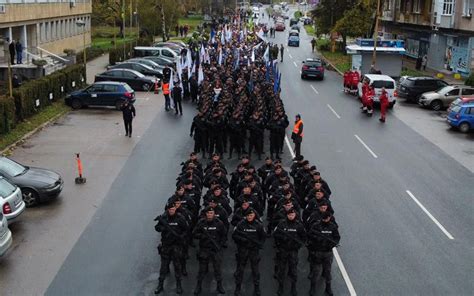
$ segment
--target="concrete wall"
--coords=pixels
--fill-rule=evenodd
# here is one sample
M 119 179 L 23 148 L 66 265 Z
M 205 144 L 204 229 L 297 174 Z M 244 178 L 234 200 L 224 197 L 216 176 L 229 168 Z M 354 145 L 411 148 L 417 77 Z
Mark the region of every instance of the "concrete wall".
M 432 34 L 430 40 L 430 45 L 428 53 L 428 59 L 427 64 L 428 68 L 436 69 L 440 70 L 445 68 L 445 58 L 447 43 L 447 37 L 444 35 L 436 34 Z
M 83 47 L 83 34 L 78 35 L 53 41 L 51 42 L 43 43 L 39 46 L 46 50 L 59 55 L 64 55 L 63 50 L 66 49 L 73 49 L 77 51 L 82 51 Z M 90 46 L 91 42 L 91 36 L 90 32 L 86 32 L 86 47 Z

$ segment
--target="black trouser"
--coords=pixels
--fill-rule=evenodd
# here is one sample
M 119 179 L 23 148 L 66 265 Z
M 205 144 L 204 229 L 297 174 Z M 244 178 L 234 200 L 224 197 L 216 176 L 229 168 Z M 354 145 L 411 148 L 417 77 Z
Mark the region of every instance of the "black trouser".
M 280 130 L 278 133 L 279 151 L 281 153 L 283 153 L 283 149 L 285 140 L 285 131 L 283 128 L 281 132 Z
M 212 262 L 215 277 L 216 281 L 222 281 L 222 276 L 221 265 L 222 261 L 220 252 L 209 249 L 200 248 L 197 255 L 197 258 L 199 262 L 199 269 L 197 277 L 197 281 L 202 281 L 207 273 L 208 271 L 208 264 Z
M 276 257 L 275 260 L 275 264 L 277 279 L 280 285 L 283 285 L 287 273 L 293 285 L 297 283 L 297 276 L 298 254 L 298 250 L 293 250 L 277 249 Z M 288 266 L 288 273 L 285 271 Z
M 191 96 L 192 102 L 197 102 L 198 98 L 198 92 L 196 91 L 191 91 Z
M 238 246 L 238 249 L 236 255 L 236 270 L 234 274 L 236 286 L 242 285 L 244 271 L 247 261 L 250 261 L 251 268 L 253 280 L 255 285 L 258 285 L 260 279 L 259 264 L 260 258 L 258 249 L 252 249 Z
M 178 110 L 181 115 L 183 114 L 182 105 L 182 99 L 180 98 L 173 98 L 175 107 L 175 112 L 176 110 L 175 114 L 178 114 Z
M 215 152 L 219 153 L 221 156 L 223 152 L 222 140 L 222 138 L 221 134 L 218 133 L 220 132 L 216 132 L 211 135 L 210 143 L 210 147 L 209 152 L 211 154 Z
M 276 132 L 272 131 L 271 130 L 270 137 L 270 152 L 271 156 L 275 155 L 276 158 L 279 158 L 280 149 L 279 136 Z
M 259 133 L 251 133 L 249 141 L 249 156 L 251 157 L 252 152 L 252 148 L 255 147 L 255 149 L 259 157 L 260 157 L 263 152 L 263 134 Z
M 131 135 L 132 133 L 132 119 L 124 119 L 124 123 L 125 127 L 126 135 Z
M 237 151 L 239 157 L 242 151 L 240 136 L 239 134 L 235 133 L 231 133 L 230 137 L 230 141 L 229 156 L 232 156 L 232 153 L 234 149 Z
M 11 64 L 15 64 L 15 52 L 10 52 L 10 58 Z
M 171 105 L 170 96 L 169 94 L 164 94 L 165 100 L 165 109 L 167 110 L 171 109 Z
M 309 260 L 311 273 L 311 284 L 315 284 L 317 280 L 317 276 L 319 275 L 319 270 L 322 266 L 322 275 L 325 279 L 326 283 L 332 280 L 331 271 L 331 267 L 333 259 L 333 255 L 332 250 L 328 252 L 310 252 L 308 260 Z
M 170 270 L 169 266 L 171 262 L 173 262 L 175 273 L 176 280 L 180 280 L 181 278 L 183 254 L 182 246 L 178 245 L 174 245 L 166 246 L 163 245 L 158 247 L 159 253 L 161 257 L 161 264 L 160 271 L 159 280 L 162 281 L 166 278 L 167 274 L 169 274 Z
M 297 157 L 301 155 L 301 141 L 297 141 L 299 142 L 295 142 L 295 149 L 294 147 L 295 156 Z

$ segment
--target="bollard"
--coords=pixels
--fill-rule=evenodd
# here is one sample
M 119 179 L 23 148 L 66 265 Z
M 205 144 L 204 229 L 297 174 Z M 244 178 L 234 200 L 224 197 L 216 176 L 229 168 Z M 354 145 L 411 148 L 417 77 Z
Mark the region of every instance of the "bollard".
M 82 163 L 80 159 L 80 154 L 78 153 L 76 153 L 77 166 L 78 168 L 79 177 L 76 177 L 75 179 L 75 183 L 78 184 L 82 184 L 86 183 L 86 177 L 85 179 L 82 175 Z
M 158 84 L 158 80 L 155 80 L 154 87 L 154 94 L 158 94 L 159 92 Z

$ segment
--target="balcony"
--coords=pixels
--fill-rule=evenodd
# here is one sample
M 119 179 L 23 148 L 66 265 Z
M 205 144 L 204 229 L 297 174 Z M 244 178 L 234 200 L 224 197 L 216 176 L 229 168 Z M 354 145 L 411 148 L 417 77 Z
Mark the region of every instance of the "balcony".
M 401 12 L 398 17 L 397 22 L 417 25 L 430 26 L 430 17 L 429 15 L 425 15 L 421 13 Z
M 393 21 L 394 19 L 394 14 L 392 10 L 384 10 L 381 15 L 380 19 L 386 21 Z
M 443 28 L 450 28 L 448 29 L 454 28 L 454 16 L 452 15 L 441 15 L 440 18 L 440 22 L 438 26 L 438 27 Z

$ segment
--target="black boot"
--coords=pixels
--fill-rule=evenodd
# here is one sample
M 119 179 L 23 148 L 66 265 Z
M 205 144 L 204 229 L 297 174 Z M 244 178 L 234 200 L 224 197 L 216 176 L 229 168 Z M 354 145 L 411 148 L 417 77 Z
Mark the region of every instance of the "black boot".
M 327 282 L 326 283 L 325 293 L 330 296 L 334 295 L 333 294 L 333 292 L 331 286 L 331 282 L 329 281 Z
M 291 291 L 290 295 L 293 296 L 297 296 L 297 292 L 296 283 L 292 283 L 291 287 Z
M 283 284 L 279 283 L 278 287 L 277 294 L 279 296 L 283 295 L 283 289 L 284 291 Z
M 164 282 L 165 281 L 160 279 L 159 282 L 158 286 L 154 292 L 156 294 L 161 294 L 159 293 L 163 292 L 164 288 L 163 286 Z
M 258 283 L 254 284 L 254 291 L 253 296 L 261 296 L 261 294 L 260 287 Z
M 234 292 L 234 296 L 241 296 L 241 283 L 236 283 L 235 291 Z
M 176 293 L 178 294 L 182 294 L 183 292 L 182 286 L 181 284 L 181 280 L 178 280 L 177 278 L 176 283 Z
M 218 281 L 217 283 L 217 287 L 216 290 L 218 293 L 219 294 L 224 294 L 226 293 L 222 285 L 222 281 Z
M 187 276 L 188 275 L 186 265 L 186 263 L 183 263 L 182 266 L 182 274 L 183 276 Z
M 198 280 L 197 284 L 194 291 L 194 295 L 199 295 L 201 293 L 202 289 L 202 281 L 200 280 Z
M 315 284 L 316 283 L 311 282 L 311 284 L 309 292 L 309 296 L 314 296 L 315 294 L 315 289 L 316 291 Z

